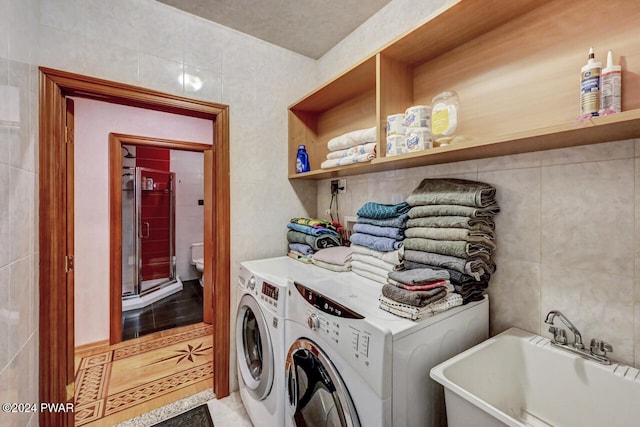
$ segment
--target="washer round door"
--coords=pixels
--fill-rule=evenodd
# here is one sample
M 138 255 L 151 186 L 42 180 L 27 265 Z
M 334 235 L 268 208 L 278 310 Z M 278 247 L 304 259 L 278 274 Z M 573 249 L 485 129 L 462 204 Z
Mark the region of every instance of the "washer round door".
M 343 381 L 333 364 L 321 348 L 308 339 L 300 338 L 289 349 L 286 362 L 288 401 L 289 405 L 289 414 L 296 426 L 305 426 L 320 425 L 330 427 L 359 427 L 360 423 L 353 402 Z
M 268 396 L 273 383 L 274 372 L 273 349 L 265 318 L 256 300 L 252 295 L 244 294 L 241 299 L 238 308 L 236 323 L 236 344 L 238 369 L 240 373 L 240 380 L 243 381 L 251 395 L 257 400 L 262 400 Z

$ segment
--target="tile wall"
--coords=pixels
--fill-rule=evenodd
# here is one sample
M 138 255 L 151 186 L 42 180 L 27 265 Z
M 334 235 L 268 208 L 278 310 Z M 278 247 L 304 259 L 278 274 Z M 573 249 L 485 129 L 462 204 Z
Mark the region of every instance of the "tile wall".
M 230 29 L 207 22 L 152 0 L 0 0 L 0 91 L 18 92 L 12 99 L 12 112 L 6 113 L 4 104 L 0 109 L 0 236 L 4 244 L 0 245 L 0 402 L 37 402 L 38 366 L 38 154 L 38 65 L 150 88 L 166 92 L 230 105 L 231 163 L 231 262 L 232 280 L 241 260 L 279 255 L 285 251 L 284 226 L 290 215 L 305 215 L 315 211 L 315 184 L 302 183 L 290 185 L 287 179 L 287 106 L 317 85 L 315 61 Z M 0 424 L 10 426 L 37 425 L 37 416 L 0 414 Z M 235 347 L 232 339 L 231 357 L 232 390 L 235 386 Z M 203 85 L 198 91 L 189 83 L 198 77 Z M 232 291 L 232 317 L 236 302 Z M 254 216 L 258 210 L 262 215 L 258 222 Z
M 640 220 L 640 175 L 637 171 L 640 154 L 640 140 L 625 140 L 587 146 L 553 150 L 347 177 L 347 193 L 338 197 L 342 216 L 353 215 L 367 201 L 398 203 L 404 200 L 424 177 L 453 177 L 482 181 L 496 186 L 501 212 L 496 218 L 497 250 L 494 257 L 498 267 L 489 285 L 491 335 L 496 334 L 510 327 L 517 327 L 549 337 L 544 319 L 549 310 L 561 310 L 581 330 L 585 342 L 597 336 L 613 345 L 613 357 L 625 363 L 640 367 L 640 274 L 636 261 L 640 248 L 640 227 L 635 227 Z M 330 179 L 318 183 L 318 207 L 320 213 L 329 207 Z

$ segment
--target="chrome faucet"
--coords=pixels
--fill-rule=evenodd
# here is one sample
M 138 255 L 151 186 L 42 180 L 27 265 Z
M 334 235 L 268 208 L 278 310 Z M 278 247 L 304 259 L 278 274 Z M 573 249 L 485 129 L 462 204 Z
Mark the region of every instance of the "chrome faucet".
M 563 322 L 574 335 L 574 341 L 572 345 L 575 348 L 580 350 L 584 349 L 584 345 L 582 342 L 582 336 L 578 329 L 559 311 L 555 310 L 551 310 L 547 315 L 545 322 L 550 325 L 554 325 L 554 320 L 556 316 Z M 556 340 L 556 335 L 558 332 L 558 328 L 551 326 L 548 331 L 554 333 L 554 340 Z M 567 344 L 566 334 L 563 339 L 557 340 L 560 344 Z
M 586 351 L 582 340 L 582 336 L 578 329 L 558 310 L 552 310 L 546 315 L 545 323 L 550 324 L 549 330 L 553 335 L 551 342 L 552 345 L 606 365 L 611 364 L 611 360 L 607 357 L 607 352 L 612 352 L 613 350 L 611 345 L 603 341 L 596 339 L 592 339 L 590 345 L 590 349 Z M 554 321 L 557 316 L 574 335 L 574 343 L 568 344 L 565 330 L 559 327 L 554 326 Z

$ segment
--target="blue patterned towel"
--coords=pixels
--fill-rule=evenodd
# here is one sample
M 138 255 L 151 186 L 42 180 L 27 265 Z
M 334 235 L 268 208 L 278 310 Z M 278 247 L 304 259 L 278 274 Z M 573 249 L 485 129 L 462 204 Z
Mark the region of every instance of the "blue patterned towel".
M 318 236 L 326 234 L 337 237 L 340 235 L 336 231 L 325 228 L 317 228 L 309 226 L 290 222 L 286 225 L 288 229 L 300 232 L 314 236 Z
M 357 211 L 357 215 L 363 217 L 381 219 L 397 217 L 409 211 L 411 207 L 407 202 L 392 205 L 375 203 L 376 202 L 367 202 Z

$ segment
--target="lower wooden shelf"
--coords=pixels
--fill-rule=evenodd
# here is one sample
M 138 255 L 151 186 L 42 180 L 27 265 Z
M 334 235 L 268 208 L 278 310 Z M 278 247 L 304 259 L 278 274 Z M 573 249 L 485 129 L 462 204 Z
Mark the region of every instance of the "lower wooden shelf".
M 289 179 L 299 179 L 316 180 L 406 168 L 515 154 L 599 143 L 640 137 L 640 108 L 602 117 L 595 117 L 585 121 L 564 123 L 554 126 L 490 138 L 472 139 L 446 146 L 390 157 L 379 157 L 367 163 L 355 164 L 336 168 L 310 171 L 306 173 L 289 175 Z M 384 152 L 383 147 L 379 147 L 378 152 Z

